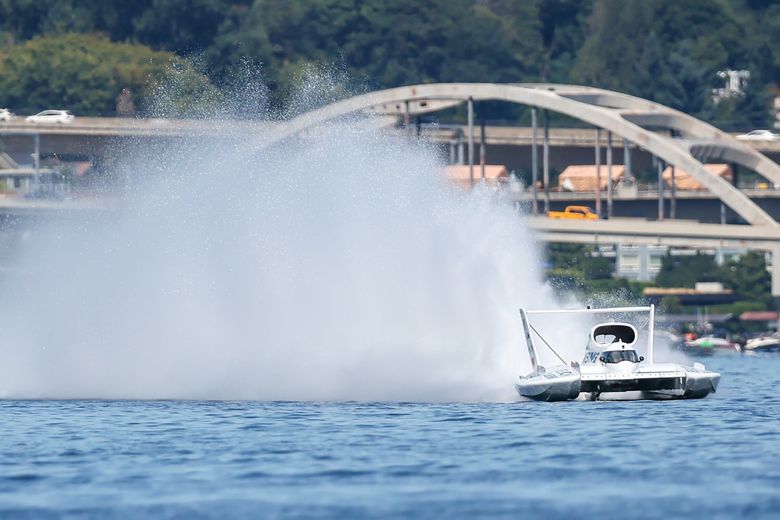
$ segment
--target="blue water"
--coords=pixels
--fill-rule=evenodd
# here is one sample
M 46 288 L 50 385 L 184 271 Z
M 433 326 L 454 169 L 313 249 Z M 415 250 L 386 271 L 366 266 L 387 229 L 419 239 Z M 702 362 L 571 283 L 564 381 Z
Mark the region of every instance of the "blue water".
M 765 518 L 780 516 L 780 357 L 726 357 L 706 359 L 707 366 L 723 372 L 720 392 L 703 400 L 660 402 L 481 403 L 475 404 L 117 401 L 0 401 L 0 516 L 4 518 L 93 517 L 221 518 L 230 517 L 340 518 L 345 517 L 549 517 L 666 518 L 670 517 Z

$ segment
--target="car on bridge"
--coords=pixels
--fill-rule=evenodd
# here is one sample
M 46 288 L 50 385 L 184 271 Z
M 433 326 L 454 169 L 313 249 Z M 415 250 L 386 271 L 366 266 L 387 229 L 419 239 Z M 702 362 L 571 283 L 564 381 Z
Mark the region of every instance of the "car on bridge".
M 564 211 L 548 211 L 546 215 L 550 218 L 561 219 L 597 220 L 600 217 L 587 206 L 579 206 L 573 205 L 571 206 L 567 206 Z
M 58 123 L 69 123 L 74 120 L 75 116 L 66 110 L 46 110 L 34 115 L 26 117 L 25 121 L 31 123 L 49 124 Z
M 11 111 L 6 108 L 2 108 L 1 110 L 0 108 L 0 121 L 5 122 L 10 122 L 15 116 Z
M 775 133 L 769 130 L 759 129 L 761 130 L 754 130 L 750 132 L 743 134 L 737 135 L 736 139 L 744 141 L 776 141 L 780 140 L 780 134 Z

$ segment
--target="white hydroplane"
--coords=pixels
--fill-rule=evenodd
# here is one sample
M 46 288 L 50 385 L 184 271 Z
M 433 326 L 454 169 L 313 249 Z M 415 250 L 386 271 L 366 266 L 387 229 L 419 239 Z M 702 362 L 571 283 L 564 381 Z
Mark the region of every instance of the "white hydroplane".
M 705 370 L 704 365 L 695 362 L 691 368 L 672 363 L 654 363 L 653 355 L 654 306 L 645 307 L 621 307 L 598 309 L 539 311 L 520 310 L 533 372 L 519 379 L 515 386 L 519 394 L 528 398 L 547 401 L 557 401 L 575 399 L 581 396 L 595 400 L 607 397 L 653 399 L 702 398 L 715 391 L 720 379 L 720 373 Z M 611 314 L 649 313 L 647 351 L 647 359 L 638 355 L 635 346 L 638 335 L 637 330 L 632 324 L 616 322 L 604 322 L 593 327 L 589 334 L 582 363 L 572 362 L 568 365 L 546 340 L 540 335 L 529 321 L 528 315 L 539 314 L 561 314 L 566 313 Z M 562 364 L 548 368 L 539 365 L 533 333 L 561 360 Z

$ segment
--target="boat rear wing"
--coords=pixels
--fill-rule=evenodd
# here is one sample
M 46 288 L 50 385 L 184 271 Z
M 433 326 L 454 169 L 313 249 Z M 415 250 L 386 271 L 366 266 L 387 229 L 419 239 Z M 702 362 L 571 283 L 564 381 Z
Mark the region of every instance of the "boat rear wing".
M 520 313 L 525 335 L 526 342 L 529 353 L 529 355 L 534 373 L 538 372 L 538 366 L 539 368 L 533 337 L 528 319 L 526 310 L 520 307 Z
M 654 317 L 655 309 L 653 304 L 648 306 L 621 307 L 603 308 L 597 309 L 589 307 L 585 309 L 567 309 L 545 310 L 527 310 L 521 307 L 520 312 L 527 344 L 532 365 L 534 371 L 538 371 L 538 360 L 532 334 L 532 328 L 528 319 L 528 315 L 551 314 L 573 314 L 577 313 L 586 314 L 611 314 L 634 313 L 649 313 L 648 332 L 648 346 L 647 359 L 649 363 L 653 363 L 654 355 Z

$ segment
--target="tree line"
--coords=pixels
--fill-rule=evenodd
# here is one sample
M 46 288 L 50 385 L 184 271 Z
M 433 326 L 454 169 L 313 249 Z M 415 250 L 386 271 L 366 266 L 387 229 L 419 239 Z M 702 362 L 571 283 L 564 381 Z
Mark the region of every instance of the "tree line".
M 553 243 L 545 247 L 546 277 L 554 288 L 563 296 L 574 294 L 583 299 L 601 304 L 630 303 L 643 301 L 643 289 L 649 286 L 683 288 L 694 288 L 697 282 L 719 282 L 736 293 L 738 299 L 735 303 L 712 306 L 711 311 L 738 315 L 745 311 L 758 310 L 776 310 L 777 306 L 771 293 L 771 277 L 764 253 L 752 251 L 735 259 L 728 260 L 721 265 L 717 264 L 713 255 L 699 252 L 688 256 L 679 256 L 668 253 L 663 257 L 660 270 L 653 282 L 642 282 L 614 277 L 614 259 L 605 257 L 593 246 L 577 244 Z M 683 311 L 677 297 L 665 297 L 661 303 L 662 310 L 675 313 Z
M 87 114 L 114 114 L 118 106 L 153 112 L 161 91 L 175 91 L 180 98 L 165 101 L 180 109 L 188 102 L 241 98 L 248 76 L 264 85 L 244 101 L 282 105 L 305 73 L 314 70 L 335 71 L 350 92 L 425 82 L 456 81 L 580 83 L 614 89 L 657 101 L 727 127 L 761 127 L 770 123 L 770 102 L 780 82 L 780 2 L 773 0 L 417 0 L 133 0 L 0 0 L 0 105 L 23 108 L 59 106 Z M 746 95 L 714 103 L 711 90 L 723 83 L 716 73 L 727 68 L 751 71 Z M 244 111 L 257 113 L 255 104 Z

